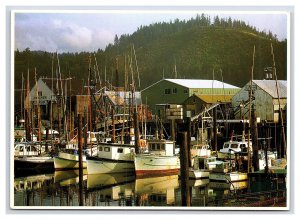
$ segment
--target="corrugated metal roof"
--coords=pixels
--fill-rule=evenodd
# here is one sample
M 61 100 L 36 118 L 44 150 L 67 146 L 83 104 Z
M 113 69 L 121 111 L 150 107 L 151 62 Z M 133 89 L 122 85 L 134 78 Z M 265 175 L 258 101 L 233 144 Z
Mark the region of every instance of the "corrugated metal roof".
M 191 89 L 202 88 L 217 88 L 234 89 L 238 89 L 240 88 L 226 83 L 221 82 L 217 80 L 211 80 L 193 79 L 164 79 L 164 80 L 180 85 Z
M 195 93 L 195 96 L 202 100 L 206 103 L 212 104 L 210 103 L 225 102 L 231 102 L 232 98 L 235 95 L 196 95 Z
M 269 94 L 274 98 L 278 98 L 276 87 L 276 81 L 274 80 L 253 80 L 253 84 L 254 83 L 259 87 L 265 91 Z M 287 81 L 285 80 L 277 80 L 278 84 L 278 90 L 280 99 L 281 98 L 287 98 Z

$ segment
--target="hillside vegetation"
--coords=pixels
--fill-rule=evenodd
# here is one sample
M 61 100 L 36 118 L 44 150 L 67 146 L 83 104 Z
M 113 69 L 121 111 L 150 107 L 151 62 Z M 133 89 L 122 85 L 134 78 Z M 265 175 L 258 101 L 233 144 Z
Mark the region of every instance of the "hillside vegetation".
M 15 89 L 21 88 L 21 77 L 23 72 L 25 80 L 29 68 L 32 87 L 34 80 L 34 68 L 36 68 L 37 78 L 41 76 L 56 77 L 58 72 L 58 56 L 60 70 L 63 78 L 73 76 L 72 84 L 73 93 L 80 94 L 86 92 L 82 86 L 87 82 L 89 64 L 88 60 L 91 54 L 92 68 L 98 71 L 97 78 L 102 81 L 106 80 L 115 84 L 116 78 L 115 71 L 118 66 L 120 86 L 124 82 L 125 62 L 126 58 L 126 72 L 133 72 L 136 80 L 140 79 L 140 85 L 138 89 L 142 89 L 163 78 L 178 78 L 215 79 L 241 87 L 250 80 L 253 49 L 255 45 L 254 79 L 264 79 L 263 69 L 273 64 L 271 53 L 271 42 L 273 46 L 278 79 L 287 79 L 287 41 L 278 41 L 277 36 L 269 32 L 259 31 L 254 27 L 247 25 L 242 21 L 229 19 L 221 19 L 217 17 L 211 18 L 203 14 L 187 21 L 174 20 L 168 23 L 164 22 L 140 27 L 131 35 L 115 36 L 114 44 L 108 44 L 104 51 L 99 49 L 93 53 L 84 52 L 76 53 L 64 53 L 56 55 L 45 51 L 31 51 L 29 47 L 23 51 L 15 51 Z

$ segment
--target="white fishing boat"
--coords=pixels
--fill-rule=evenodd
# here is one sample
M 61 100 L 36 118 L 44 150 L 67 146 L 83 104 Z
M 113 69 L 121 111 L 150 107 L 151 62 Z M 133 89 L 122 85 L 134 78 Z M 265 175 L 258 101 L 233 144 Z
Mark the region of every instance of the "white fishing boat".
M 99 143 L 98 146 L 97 156 L 93 157 L 88 157 L 87 162 L 87 170 L 88 174 L 114 173 L 127 172 L 134 172 L 134 152 L 135 150 L 133 145 L 126 144 L 108 143 Z
M 167 174 L 178 174 L 180 167 L 180 161 L 178 156 L 174 154 L 175 150 L 175 146 L 174 141 L 164 140 L 165 139 L 160 140 L 152 140 L 148 141 L 148 147 L 149 153 L 137 154 L 135 155 L 134 160 L 135 170 L 136 176 L 152 175 Z
M 208 178 L 209 177 L 210 169 L 209 164 L 212 164 L 216 162 L 216 157 L 210 157 L 196 156 L 198 157 L 194 157 L 194 162 L 193 167 L 189 168 L 189 178 L 192 179 Z
M 62 151 L 58 153 L 58 156 L 54 157 L 54 167 L 56 170 L 71 169 L 78 169 L 79 167 L 79 155 L 77 150 L 69 149 L 65 149 L 65 151 Z M 87 167 L 86 162 L 86 156 L 84 155 L 82 155 L 82 165 L 84 169 Z
M 217 154 L 219 159 L 235 159 L 235 154 L 237 153 L 241 153 L 246 155 L 248 151 L 248 141 L 243 140 L 241 141 L 235 141 L 231 140 L 229 141 L 228 141 L 223 144 L 223 148 L 219 150 Z M 250 151 L 252 151 L 252 144 L 250 141 Z
M 25 170 L 32 169 L 30 170 L 37 169 L 41 170 L 44 169 L 52 169 L 54 168 L 54 164 L 53 157 L 49 154 L 45 152 L 41 153 L 39 146 L 33 143 L 25 142 L 21 143 L 19 143 L 15 145 L 14 150 L 14 167 L 16 172 L 16 170 L 20 170 L 27 169 Z

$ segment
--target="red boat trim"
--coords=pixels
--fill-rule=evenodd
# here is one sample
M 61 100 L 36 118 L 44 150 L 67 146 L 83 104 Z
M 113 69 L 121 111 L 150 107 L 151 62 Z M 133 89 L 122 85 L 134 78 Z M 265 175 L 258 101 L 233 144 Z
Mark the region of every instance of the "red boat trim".
M 179 173 L 179 169 L 169 169 L 167 170 L 136 170 L 136 176 L 144 176 L 155 175 L 170 174 L 177 174 Z

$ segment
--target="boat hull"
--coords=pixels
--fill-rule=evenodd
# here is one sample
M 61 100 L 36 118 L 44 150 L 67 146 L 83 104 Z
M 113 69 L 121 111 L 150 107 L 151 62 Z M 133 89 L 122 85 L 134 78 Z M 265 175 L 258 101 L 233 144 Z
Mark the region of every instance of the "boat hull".
M 167 156 L 147 155 L 136 155 L 134 160 L 136 176 L 154 175 L 169 174 L 178 174 L 178 172 L 180 168 L 180 164 L 179 157 L 177 156 Z
M 213 173 L 213 172 L 209 174 L 209 179 L 213 181 L 228 181 L 232 182 L 239 181 L 243 181 L 248 179 L 248 177 L 247 173 L 238 172 L 222 173 Z
M 198 179 L 205 178 L 209 178 L 209 174 L 210 172 L 209 170 L 199 169 L 198 170 L 194 169 L 189 169 L 189 178 L 192 179 Z
M 14 168 L 17 169 L 24 169 L 28 170 L 33 169 L 54 169 L 54 162 L 52 157 L 22 157 L 18 158 L 14 158 Z
M 79 169 L 79 161 L 77 160 L 73 160 L 59 157 L 55 157 L 54 160 L 54 166 L 55 170 L 72 169 Z M 87 167 L 86 161 L 83 161 L 82 165 L 84 169 Z
M 109 160 L 108 159 L 98 158 L 88 158 L 87 161 L 87 173 L 90 174 L 118 173 L 127 173 L 134 172 L 134 162 L 132 161 Z

